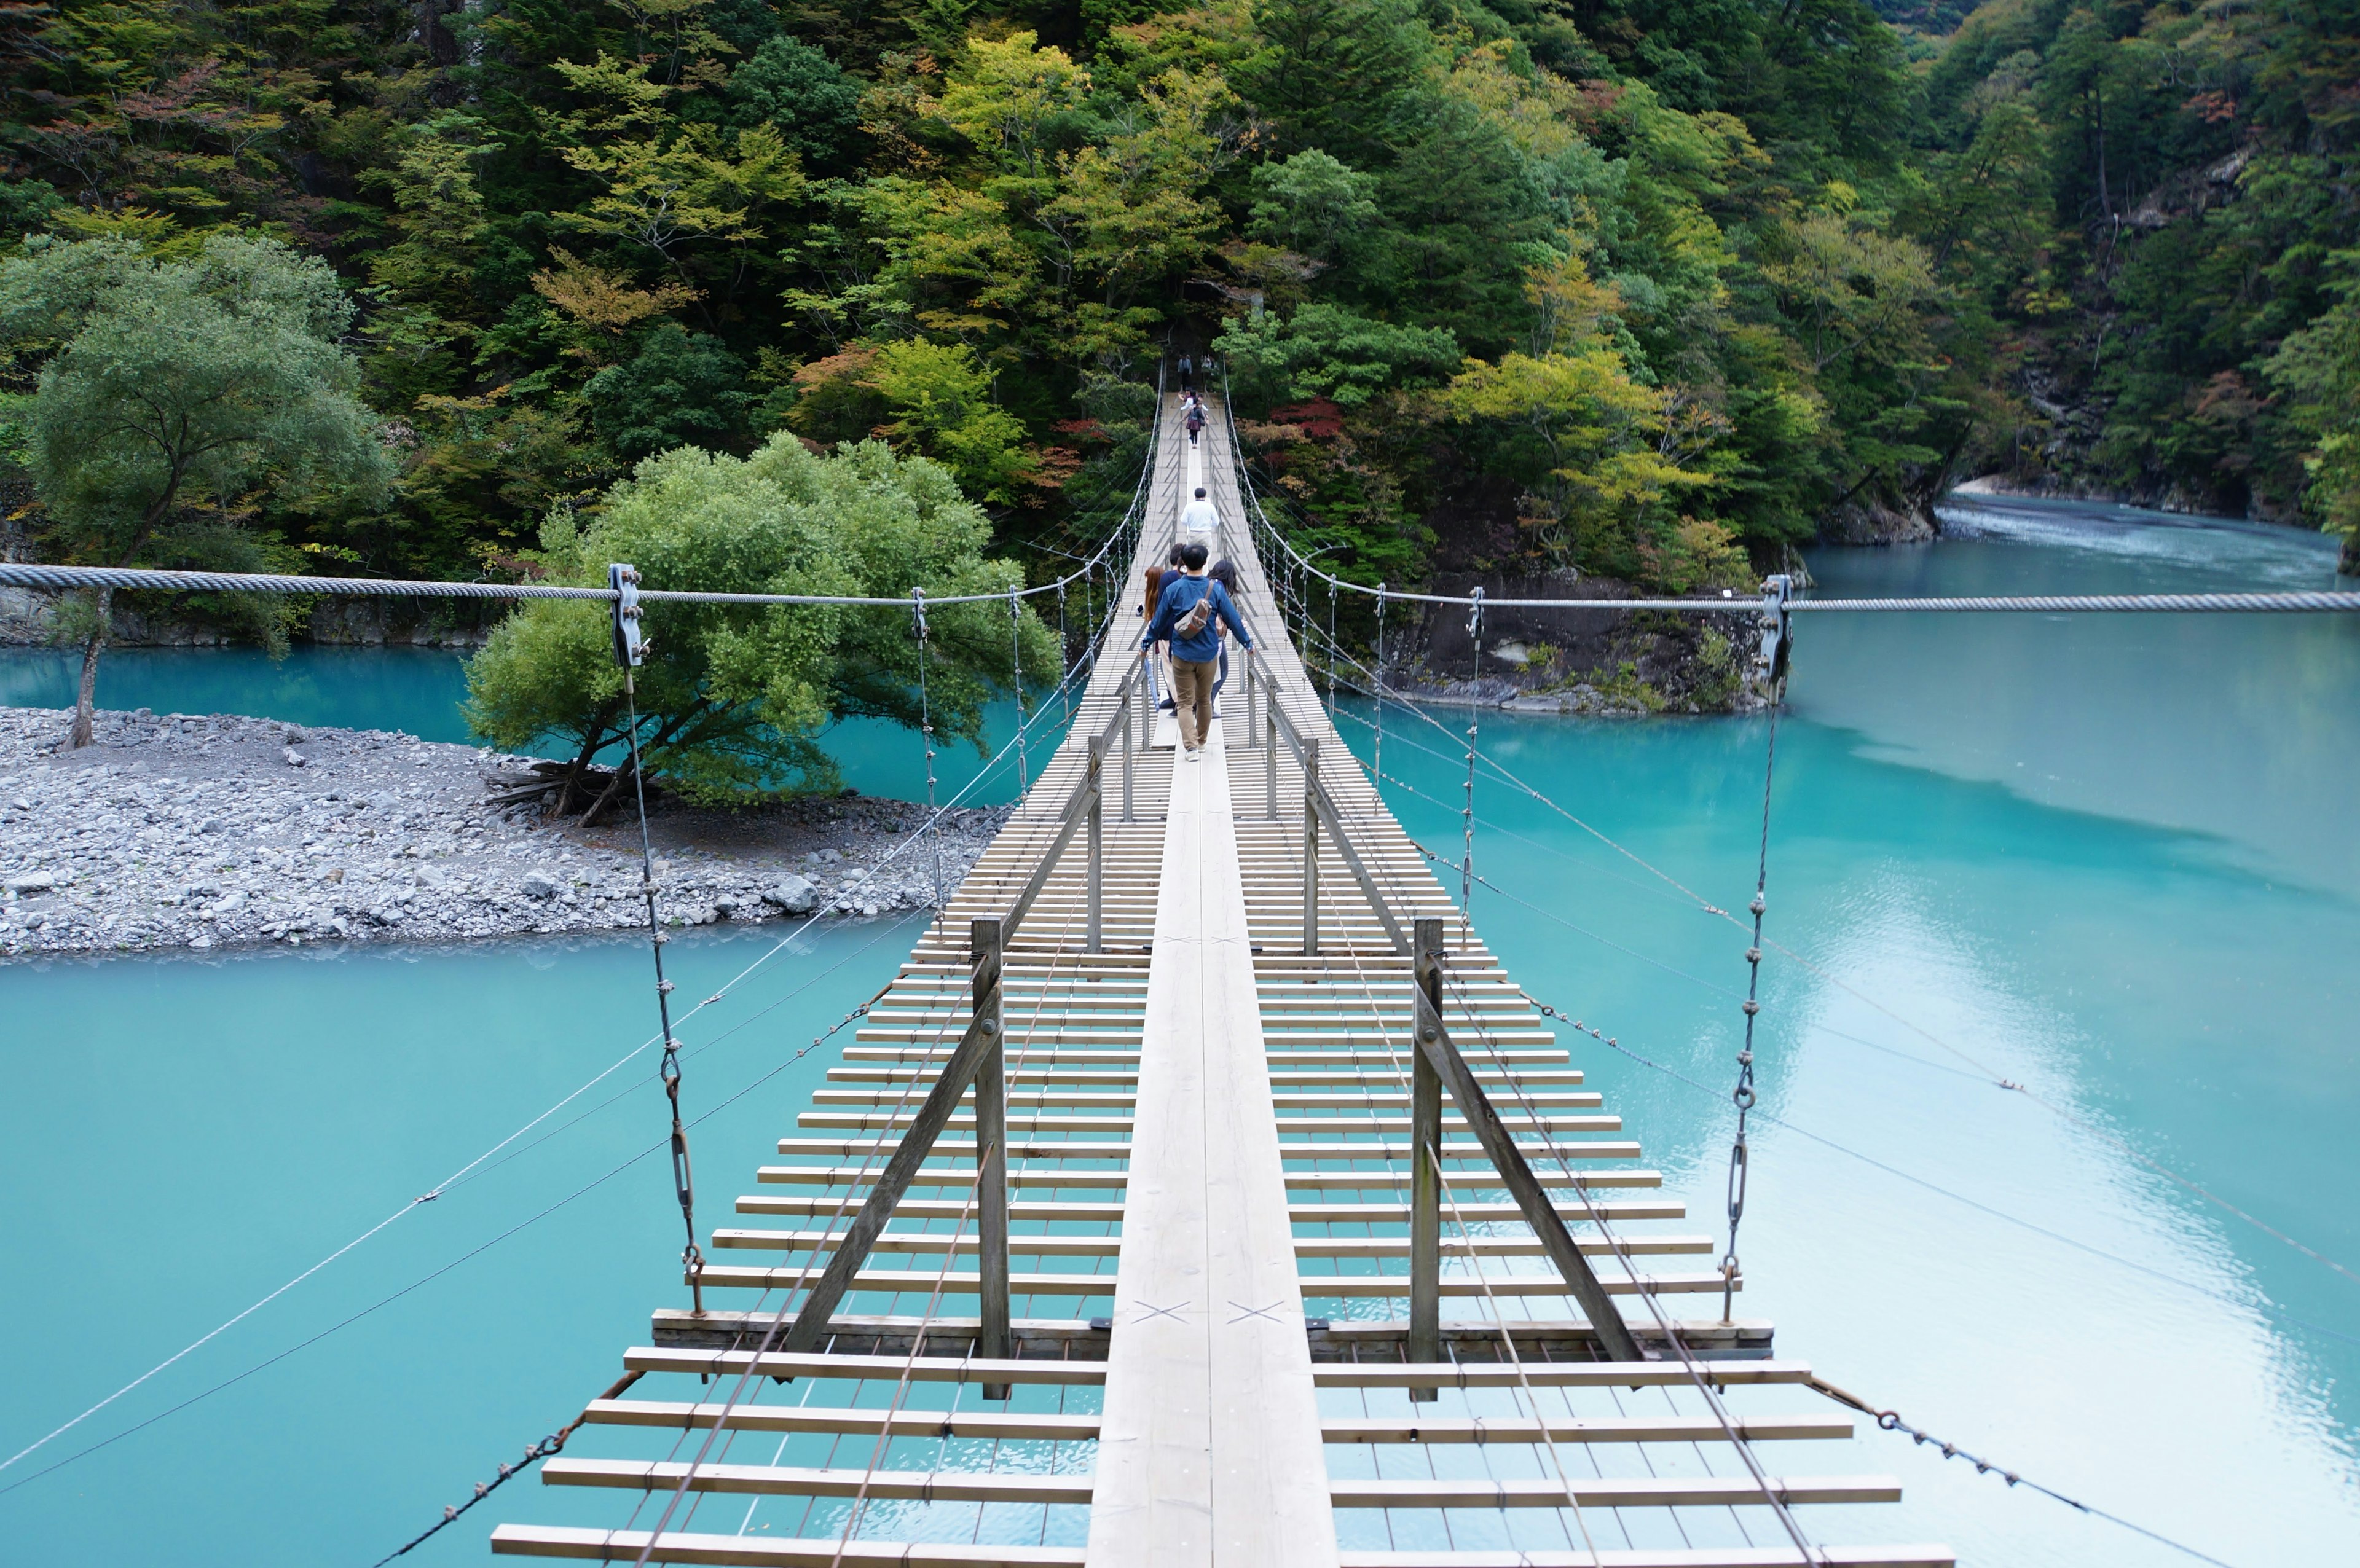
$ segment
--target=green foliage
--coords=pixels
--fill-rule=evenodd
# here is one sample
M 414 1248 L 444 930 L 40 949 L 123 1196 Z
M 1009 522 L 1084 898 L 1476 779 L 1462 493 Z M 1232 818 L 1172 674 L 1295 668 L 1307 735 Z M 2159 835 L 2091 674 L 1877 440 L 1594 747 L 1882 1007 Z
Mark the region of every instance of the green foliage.
M 236 498 L 235 534 L 260 548 L 351 552 L 370 571 L 442 575 L 512 571 L 552 503 L 591 511 L 628 463 L 683 443 L 741 453 L 780 421 L 819 442 L 878 441 L 948 467 L 1009 546 L 1081 543 L 1123 499 L 1145 422 L 1137 397 L 1167 344 L 1221 345 L 1260 463 L 1346 572 L 1404 583 L 1438 565 L 1612 570 L 1662 586 L 1732 577 L 1732 542 L 1765 566 L 1845 504 L 1918 508 L 1968 472 L 2030 469 L 2148 498 L 2343 526 L 2351 495 L 2344 255 L 2360 247 L 2351 162 L 2360 0 L 2199 6 L 2152 0 L 1625 0 L 1567 6 L 1440 0 L 1089 0 L 1079 8 L 903 0 L 681 0 L 618 5 L 513 0 L 476 9 L 257 0 L 66 0 L 11 12 L 4 234 L 126 247 L 157 266 L 200 257 L 215 234 L 266 234 L 336 264 L 362 379 L 347 390 L 383 415 L 399 471 L 382 499 L 360 505 L 263 464 Z
M 938 596 L 1003 591 L 1022 582 L 1014 564 L 985 556 L 989 526 L 939 464 L 868 442 L 819 458 L 781 435 L 744 459 L 683 447 L 649 460 L 612 489 L 586 528 L 561 509 L 543 527 L 540 564 L 552 582 L 603 584 L 609 561 L 631 561 L 649 582 L 674 589 L 854 596 L 902 595 L 915 582 Z M 836 716 L 882 716 L 914 724 L 920 716 L 920 650 L 908 612 L 838 606 L 750 606 L 661 604 L 648 613 L 653 648 L 635 683 L 646 769 L 694 799 L 722 801 L 838 787 L 837 775 L 818 740 Z M 468 668 L 470 724 L 486 738 L 511 749 L 561 738 L 585 760 L 628 734 L 622 671 L 612 663 L 606 608 L 593 602 L 530 601 L 500 625 Z M 924 674 L 926 708 L 938 735 L 981 745 L 983 703 L 1012 678 L 1006 601 L 931 608 Z M 1028 677 L 1054 673 L 1054 637 L 1028 608 L 1018 626 Z
M 667 321 L 650 332 L 634 359 L 599 372 L 583 389 L 595 428 L 618 457 L 630 463 L 675 446 L 700 444 L 727 450 L 738 446 L 745 436 L 748 408 L 756 399 L 746 385 L 746 366 L 718 340 Z
M 1284 321 L 1273 311 L 1234 324 L 1214 345 L 1226 359 L 1241 391 L 1267 401 L 1294 402 L 1325 397 L 1348 408 L 1363 404 L 1379 392 L 1440 385 L 1457 369 L 1462 354 L 1449 330 L 1406 327 L 1372 321 L 1331 303 L 1304 306 Z
M 308 490 L 330 483 L 364 496 L 383 484 L 387 465 L 369 412 L 356 401 L 357 368 L 337 341 L 352 312 L 330 268 L 275 241 L 211 236 L 192 257 L 160 261 L 117 239 L 33 246 L 0 268 L 0 339 L 22 352 L 51 351 L 40 370 L 27 432 L 30 464 L 56 542 L 71 558 L 123 565 L 161 548 L 189 558 L 233 550 L 232 515 L 250 485 L 268 476 L 283 490 Z

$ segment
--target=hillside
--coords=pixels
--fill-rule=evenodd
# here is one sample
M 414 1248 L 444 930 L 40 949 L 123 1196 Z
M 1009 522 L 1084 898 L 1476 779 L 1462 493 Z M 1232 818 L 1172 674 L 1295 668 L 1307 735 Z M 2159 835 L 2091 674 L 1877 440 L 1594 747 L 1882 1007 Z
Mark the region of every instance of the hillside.
M 431 576 L 527 571 L 551 508 L 587 512 L 639 460 L 683 442 L 745 454 L 781 427 L 818 444 L 874 436 L 946 464 L 1008 545 L 1087 539 L 1127 493 L 1156 362 L 1169 352 L 1224 357 L 1255 456 L 1311 542 L 1361 579 L 1574 569 L 1682 591 L 1742 581 L 1805 539 L 1908 534 L 1946 485 L 1976 473 L 2349 531 L 2360 519 L 2360 311 L 2352 166 L 2360 4 L 2273 1 L 2242 8 L 1996 0 L 1972 14 L 1847 0 L 1088 0 L 1079 6 L 805 0 L 169 5 L 154 0 L 8 5 L 1 228 L 14 256 L 104 239 L 159 260 L 193 256 L 222 228 L 268 234 L 331 265 L 356 311 L 341 337 L 388 460 L 388 484 L 340 486 L 262 458 L 209 491 L 196 475 L 170 501 L 278 563 Z M 66 341 L 18 315 L 7 439 L 28 465 L 40 374 Z M 17 518 L 37 552 L 83 549 L 38 506 Z

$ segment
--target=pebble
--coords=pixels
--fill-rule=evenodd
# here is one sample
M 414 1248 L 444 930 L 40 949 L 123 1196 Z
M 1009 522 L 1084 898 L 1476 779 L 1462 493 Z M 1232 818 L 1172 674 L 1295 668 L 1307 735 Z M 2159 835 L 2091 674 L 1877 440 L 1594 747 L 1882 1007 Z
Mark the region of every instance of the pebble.
M 590 834 L 570 822 L 544 825 L 534 804 L 497 801 L 531 779 L 532 759 L 388 732 L 306 728 L 242 716 L 100 713 L 93 746 L 65 748 L 68 712 L 0 708 L 0 955 L 175 950 L 214 951 L 274 943 L 426 942 L 644 926 L 646 917 L 635 823 L 615 817 Z M 924 810 L 908 801 L 801 800 L 738 814 L 656 806 L 658 917 L 673 927 L 803 917 L 869 918 L 935 905 L 934 844 L 912 833 Z M 1004 807 L 947 811 L 941 834 L 942 889 L 954 890 L 1007 815 Z M 592 841 L 613 831 L 615 847 Z

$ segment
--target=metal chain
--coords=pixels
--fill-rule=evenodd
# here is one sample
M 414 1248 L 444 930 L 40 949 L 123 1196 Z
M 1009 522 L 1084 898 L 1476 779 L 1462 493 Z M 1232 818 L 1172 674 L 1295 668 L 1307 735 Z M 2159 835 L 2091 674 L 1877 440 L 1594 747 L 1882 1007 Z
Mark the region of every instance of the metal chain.
M 588 1419 L 586 1408 L 584 1415 L 527 1447 L 519 1462 L 499 1464 L 493 1480 L 475 1483 L 472 1496 L 460 1505 L 445 1506 L 440 1519 L 371 1566 L 380 1568 L 419 1547 L 533 1464 L 560 1453 L 573 1433 Z M 597 1403 L 617 1399 L 645 1375 L 634 1370 L 622 1377 L 599 1396 Z
M 934 814 L 936 791 L 935 757 L 927 675 L 930 648 L 924 591 L 920 587 L 912 589 L 911 599 L 916 641 L 927 808 L 930 823 Z M 933 882 L 933 904 L 938 911 L 943 904 L 941 837 L 938 826 L 934 829 Z
M 1029 724 L 1025 706 L 1021 630 L 1021 604 L 1012 589 L 1009 598 L 1011 636 L 1011 678 L 1018 712 L 1017 741 L 1020 780 L 1020 799 L 1029 791 L 1029 769 L 1026 741 Z
M 633 670 L 624 668 L 624 682 L 629 716 L 629 754 L 642 853 L 642 887 L 654 969 L 663 1050 L 659 1069 L 672 1115 L 670 1142 L 676 1192 L 683 1214 L 686 1241 L 682 1258 L 692 1286 L 694 1312 L 702 1317 L 702 1272 L 704 1258 L 697 1242 L 694 1208 L 693 1170 L 680 1105 L 681 1069 L 678 1059 L 680 1045 L 669 1016 L 669 996 L 675 986 L 664 975 L 661 949 L 669 940 L 661 929 L 656 898 L 657 883 L 648 823 Z
M 1381 682 L 1384 663 L 1384 618 L 1387 596 L 1386 583 L 1381 580 L 1377 588 L 1374 658 Z M 1381 699 L 1374 705 L 1371 777 L 1382 777 L 1382 758 L 1383 702 Z
M 1071 723 L 1070 681 L 1074 662 L 1067 624 L 1066 593 L 1061 583 L 1056 593 L 1058 617 L 1061 674 L 1060 693 L 1061 722 Z
M 1480 705 L 1470 708 L 1470 720 L 1466 734 L 1466 777 L 1462 814 L 1461 909 L 1462 946 L 1471 942 L 1472 828 Z M 1479 585 L 1474 588 L 1468 629 L 1473 647 L 1473 679 L 1479 705 L 1483 613 L 1483 589 Z
M 1754 1030 L 1759 1009 L 1758 986 L 1763 950 L 1763 922 L 1766 907 L 1766 861 L 1775 765 L 1777 704 L 1772 702 L 1765 750 L 1765 786 L 1757 865 L 1757 888 L 1749 907 L 1752 917 L 1752 942 L 1745 954 L 1749 968 L 1747 995 L 1743 1006 L 1744 1019 L 1743 1048 L 1738 1055 L 1739 1077 L 1732 1096 L 1738 1113 L 1727 1185 L 1729 1245 L 1721 1265 L 1724 1284 L 1724 1323 L 1732 1321 L 1733 1292 L 1741 1273 L 1736 1241 L 1744 1206 L 1750 1161 L 1747 1136 L 1749 1114 L 1756 1100 L 1754 1083 Z

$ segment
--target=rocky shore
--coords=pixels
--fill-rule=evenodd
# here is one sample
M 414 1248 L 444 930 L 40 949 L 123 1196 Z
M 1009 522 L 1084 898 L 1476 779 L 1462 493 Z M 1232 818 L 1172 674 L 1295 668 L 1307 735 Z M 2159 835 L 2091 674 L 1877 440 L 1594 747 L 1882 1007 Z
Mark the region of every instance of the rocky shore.
M 325 942 L 412 942 L 626 928 L 644 924 L 636 820 L 626 816 L 586 833 L 569 823 L 543 824 L 534 806 L 500 799 L 530 779 L 530 759 L 388 732 L 311 729 L 240 716 L 102 713 L 93 746 L 67 750 L 64 711 L 0 708 L 0 953 L 11 956 Z M 1004 819 L 1006 807 L 948 812 L 940 835 L 912 838 L 925 811 L 911 802 L 846 797 L 726 812 L 651 800 L 660 919 L 675 926 L 825 914 L 858 919 L 934 906 L 937 887 L 953 890 Z

